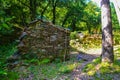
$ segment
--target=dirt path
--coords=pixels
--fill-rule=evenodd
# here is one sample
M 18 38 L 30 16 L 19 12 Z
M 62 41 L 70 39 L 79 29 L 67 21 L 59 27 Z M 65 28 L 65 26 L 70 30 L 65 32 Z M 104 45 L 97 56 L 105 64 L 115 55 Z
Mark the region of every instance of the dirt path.
M 101 49 L 90 49 L 86 51 L 83 52 L 85 53 L 81 52 L 77 52 L 79 53 L 75 52 L 71 53 L 73 54 L 77 54 L 77 59 L 80 58 L 83 60 L 85 60 L 80 64 L 82 65 L 80 65 L 75 69 L 74 70 L 71 74 L 71 77 L 68 79 L 73 80 L 94 80 L 94 78 L 89 76 L 81 70 L 86 66 L 84 65 L 88 65 L 86 64 L 91 63 L 93 59 L 94 59 L 100 56 L 101 54 Z M 118 46 L 114 46 L 114 51 L 116 51 L 120 46 L 119 44 Z M 115 78 L 115 80 L 119 80 L 117 79 Z M 93 67 L 94 67 L 94 66 L 93 65 Z
M 76 57 L 77 60 L 80 61 L 78 60 L 82 60 L 84 61 L 80 64 L 82 65 L 80 65 L 75 69 L 74 70 L 71 74 L 71 77 L 68 79 L 73 80 L 93 80 L 91 76 L 90 78 L 86 73 L 85 74 L 82 70 L 85 66 L 86 65 L 91 62 L 91 61 L 99 56 L 100 56 L 100 54 L 96 54 L 98 55 L 90 53 L 88 54 L 89 53 L 77 52 L 79 53 L 75 52 L 72 52 L 72 54 L 77 54 Z M 98 49 L 98 51 L 99 51 L 99 50 Z

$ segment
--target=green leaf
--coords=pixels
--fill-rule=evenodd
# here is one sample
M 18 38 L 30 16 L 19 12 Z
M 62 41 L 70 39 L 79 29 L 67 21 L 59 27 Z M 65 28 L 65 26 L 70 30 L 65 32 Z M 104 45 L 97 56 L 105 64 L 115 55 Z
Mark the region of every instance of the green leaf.
M 0 70 L 0 74 L 3 75 L 7 75 L 7 72 L 3 70 Z
M 2 26 L 7 29 L 10 29 L 8 25 L 5 23 L 3 23 Z
M 5 18 L 5 22 L 11 21 L 13 18 Z

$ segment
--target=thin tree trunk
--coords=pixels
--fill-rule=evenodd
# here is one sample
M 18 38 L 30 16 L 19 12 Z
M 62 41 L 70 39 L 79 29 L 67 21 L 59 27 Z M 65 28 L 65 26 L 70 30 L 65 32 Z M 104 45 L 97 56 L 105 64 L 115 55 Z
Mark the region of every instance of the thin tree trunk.
M 120 5 L 119 5 L 117 0 L 113 0 L 113 2 L 116 12 L 119 23 L 120 26 Z M 119 2 L 120 2 L 120 1 L 119 0 Z
M 31 16 L 31 20 L 34 20 L 36 17 L 36 0 L 30 0 L 30 8 Z
M 102 18 L 101 16 L 102 20 L 101 18 L 102 22 L 102 62 L 113 62 L 114 61 L 113 46 L 113 41 L 112 28 L 111 15 L 110 4 L 109 0 L 101 0 L 101 8 Z
M 53 10 L 52 8 L 53 14 L 53 18 L 52 23 L 55 24 L 56 22 L 56 10 L 57 4 L 59 0 L 52 0 L 52 4 Z
M 63 28 L 67 20 L 70 16 L 70 13 L 68 12 L 65 17 L 62 23 L 62 26 Z
M 72 31 L 75 31 L 76 27 L 76 20 L 74 18 L 71 23 Z
M 91 27 L 89 23 L 87 22 L 86 21 L 87 27 L 89 34 L 91 34 Z
M 53 6 L 53 19 L 52 23 L 55 24 L 56 18 L 56 6 Z
M 43 19 L 44 14 L 48 7 L 50 3 L 50 0 L 49 0 L 47 5 L 45 7 L 41 13 L 41 19 Z

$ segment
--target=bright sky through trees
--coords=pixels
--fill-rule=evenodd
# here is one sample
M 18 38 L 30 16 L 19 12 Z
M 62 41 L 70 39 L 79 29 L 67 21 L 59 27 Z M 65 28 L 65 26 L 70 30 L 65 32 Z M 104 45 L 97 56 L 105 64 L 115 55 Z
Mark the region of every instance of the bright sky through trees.
M 116 12 L 118 18 L 119 24 L 120 26 L 120 1 L 116 0 L 111 1 L 113 2 Z
M 118 18 L 119 24 L 120 26 L 120 0 L 111 0 L 109 1 L 113 2 L 116 12 Z M 100 4 L 101 0 L 93 0 L 92 1 L 96 3 L 94 4 L 97 4 L 100 8 Z
M 96 3 L 97 3 L 97 4 L 100 8 L 100 1 L 102 0 L 91 0 Z

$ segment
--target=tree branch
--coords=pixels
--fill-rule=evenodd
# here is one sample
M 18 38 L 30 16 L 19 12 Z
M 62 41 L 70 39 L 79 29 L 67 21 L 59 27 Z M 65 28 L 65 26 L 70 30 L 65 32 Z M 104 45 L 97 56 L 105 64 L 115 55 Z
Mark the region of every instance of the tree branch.
M 20 0 L 18 0 L 21 4 L 29 8 L 30 10 L 30 6 L 24 3 Z

